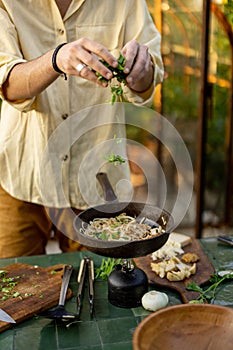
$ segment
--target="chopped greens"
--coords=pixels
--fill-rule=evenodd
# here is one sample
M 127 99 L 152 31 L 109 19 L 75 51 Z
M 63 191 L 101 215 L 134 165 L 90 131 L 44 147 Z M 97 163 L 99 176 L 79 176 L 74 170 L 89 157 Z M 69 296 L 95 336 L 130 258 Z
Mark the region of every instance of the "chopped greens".
M 25 276 L 25 274 L 9 277 L 7 277 L 8 272 L 6 271 L 1 270 L 0 273 L 0 302 L 1 300 L 3 301 L 14 298 L 18 298 L 22 300 L 26 298 L 36 295 L 33 293 L 27 293 L 29 292 L 21 293 L 21 292 L 17 290 L 18 283 L 20 279 L 21 278 Z M 37 285 L 34 285 L 33 288 L 38 288 L 41 286 Z M 41 298 L 40 294 L 38 298 Z
M 126 80 L 127 74 L 124 73 L 125 57 L 121 54 L 118 59 L 118 66 L 119 67 L 115 68 L 111 66 L 105 61 L 101 59 L 100 61 L 110 70 L 111 70 L 113 74 L 113 78 L 109 81 L 112 82 L 112 81 L 115 77 L 119 83 L 124 83 L 122 84 L 126 85 Z M 124 93 L 123 89 L 121 85 L 112 85 L 111 87 L 111 91 L 112 97 L 111 102 L 113 105 L 116 101 L 118 96 L 120 101 L 123 101 L 123 93 Z M 108 82 L 100 73 L 96 72 L 96 75 L 101 82 Z
M 20 276 L 9 277 L 5 277 L 7 273 L 7 271 L 0 271 L 0 291 L 2 294 L 1 300 L 6 300 L 10 298 L 15 298 L 20 296 L 20 293 L 13 290 L 17 286 Z
M 0 270 L 0 278 L 1 278 L 7 274 L 7 271 L 3 270 Z
M 203 288 L 199 286 L 193 281 L 186 286 L 186 289 L 194 291 L 199 292 L 199 297 L 196 299 L 190 301 L 190 303 L 199 303 L 201 304 L 213 302 L 216 297 L 219 285 L 225 281 L 231 279 L 233 280 L 233 273 L 232 272 L 225 274 L 222 276 L 217 273 L 213 274 L 210 279 L 209 281 L 211 284 L 208 288 Z

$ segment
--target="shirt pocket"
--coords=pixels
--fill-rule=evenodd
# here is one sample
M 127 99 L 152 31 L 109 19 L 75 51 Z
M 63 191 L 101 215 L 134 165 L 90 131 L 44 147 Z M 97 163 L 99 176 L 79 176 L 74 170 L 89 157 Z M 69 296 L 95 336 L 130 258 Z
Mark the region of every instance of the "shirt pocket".
M 101 44 L 107 48 L 113 55 L 121 50 L 123 46 L 123 28 L 121 24 L 121 26 L 114 24 L 109 24 L 86 25 L 79 26 L 76 27 L 76 35 L 77 39 L 84 37 L 88 38 Z

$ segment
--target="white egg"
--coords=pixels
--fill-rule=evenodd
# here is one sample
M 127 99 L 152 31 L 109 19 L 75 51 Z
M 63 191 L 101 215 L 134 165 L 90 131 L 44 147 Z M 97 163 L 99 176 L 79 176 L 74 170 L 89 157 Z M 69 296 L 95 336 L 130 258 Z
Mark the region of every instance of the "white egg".
M 165 307 L 168 305 L 168 301 L 169 301 L 167 294 L 157 291 L 153 290 L 144 294 L 141 301 L 142 301 L 142 306 L 147 310 L 151 311 L 155 311 Z

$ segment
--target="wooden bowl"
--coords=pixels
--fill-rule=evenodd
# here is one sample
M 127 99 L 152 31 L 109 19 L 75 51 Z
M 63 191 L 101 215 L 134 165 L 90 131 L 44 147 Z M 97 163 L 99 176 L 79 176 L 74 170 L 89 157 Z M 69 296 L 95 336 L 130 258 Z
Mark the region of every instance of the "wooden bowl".
M 221 306 L 209 304 L 181 304 L 183 305 L 172 306 L 156 312 L 146 317 L 137 327 L 133 336 L 133 349 L 136 350 L 219 350 L 221 349 L 228 350 L 233 350 L 233 309 Z

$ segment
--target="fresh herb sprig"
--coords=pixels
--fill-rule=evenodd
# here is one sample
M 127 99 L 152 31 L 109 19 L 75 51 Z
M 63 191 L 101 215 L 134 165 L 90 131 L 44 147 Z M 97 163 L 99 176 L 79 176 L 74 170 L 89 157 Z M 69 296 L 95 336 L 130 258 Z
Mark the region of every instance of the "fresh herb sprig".
M 96 75 L 101 82 L 112 82 L 112 81 L 115 77 L 119 83 L 124 83 L 122 84 L 126 85 L 126 80 L 127 74 L 124 73 L 125 58 L 121 53 L 118 59 L 118 66 L 115 68 L 111 66 L 105 61 L 101 59 L 100 61 L 113 73 L 113 78 L 109 81 L 104 78 L 100 73 L 96 72 Z M 113 105 L 116 101 L 118 96 L 120 101 L 123 101 L 123 93 L 124 93 L 123 89 L 121 85 L 114 85 L 116 86 L 111 86 L 111 91 L 112 97 L 111 102 Z
M 103 280 L 107 280 L 108 278 L 108 277 L 115 267 L 117 265 L 121 263 L 121 259 L 117 259 L 109 258 L 107 259 L 103 259 L 101 263 L 100 267 L 96 268 L 95 271 L 95 278 L 99 278 Z
M 209 281 L 211 284 L 207 289 L 203 288 L 199 286 L 193 281 L 186 286 L 186 289 L 194 291 L 199 292 L 199 297 L 196 299 L 191 300 L 190 303 L 199 303 L 201 304 L 213 302 L 216 297 L 217 291 L 220 284 L 227 280 L 233 279 L 233 273 L 228 273 L 222 276 L 221 277 L 218 273 L 214 273 L 211 277 Z
M 111 155 L 106 155 L 105 158 L 109 163 L 114 163 L 114 165 L 116 165 L 125 163 L 125 159 L 119 155 L 115 154 L 109 154 Z

